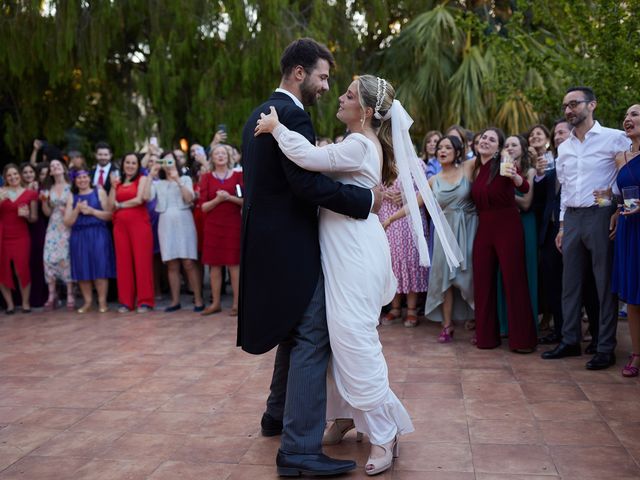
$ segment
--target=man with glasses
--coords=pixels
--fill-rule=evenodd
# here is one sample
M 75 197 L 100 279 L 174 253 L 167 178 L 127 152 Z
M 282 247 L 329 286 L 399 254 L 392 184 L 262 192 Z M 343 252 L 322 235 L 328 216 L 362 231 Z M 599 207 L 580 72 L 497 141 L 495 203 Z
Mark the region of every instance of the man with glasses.
M 615 157 L 618 152 L 629 149 L 630 141 L 622 131 L 603 127 L 592 117 L 597 104 L 593 90 L 588 87 L 574 87 L 567 90 L 562 106 L 563 113 L 568 123 L 573 127 L 569 138 L 559 146 L 556 167 L 558 179 L 562 187 L 560 204 L 560 226 L 555 245 L 562 252 L 564 265 L 562 303 L 564 322 L 562 330 L 562 341 L 552 350 L 542 353 L 542 359 L 553 359 L 581 355 L 581 314 L 583 283 L 587 269 L 591 269 L 595 278 L 600 306 L 600 319 L 597 352 L 591 360 L 586 363 L 586 368 L 592 370 L 606 369 L 615 363 L 615 355 L 617 319 L 617 303 L 610 287 L 613 249 L 610 242 L 611 218 L 617 205 L 611 199 L 611 187 L 617 175 Z

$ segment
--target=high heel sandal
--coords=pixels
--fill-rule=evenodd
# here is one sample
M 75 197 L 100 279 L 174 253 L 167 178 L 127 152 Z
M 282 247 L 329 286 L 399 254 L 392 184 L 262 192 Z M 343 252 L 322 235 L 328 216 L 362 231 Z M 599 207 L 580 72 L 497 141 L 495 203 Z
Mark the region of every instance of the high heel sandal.
M 449 343 L 453 341 L 453 338 L 455 330 L 450 326 L 444 326 L 438 338 L 438 342 L 441 343 Z
M 386 326 L 391 325 L 397 322 L 401 319 L 401 309 L 397 308 L 391 308 L 382 318 L 380 321 L 380 324 Z
M 53 298 L 55 299 L 48 299 L 46 303 L 43 305 L 44 311 L 51 311 L 56 309 L 58 305 L 58 301 L 57 298 Z
M 407 314 L 403 324 L 405 327 L 410 328 L 416 327 L 418 324 L 417 309 L 407 309 Z M 409 313 L 412 312 L 414 313 Z
M 393 464 L 394 458 L 399 457 L 399 450 L 398 437 L 396 436 L 392 441 L 385 445 L 376 445 L 386 451 L 382 457 L 373 458 L 369 457 L 365 466 L 365 473 L 370 476 L 387 471 Z
M 322 441 L 322 445 L 335 445 L 339 444 L 347 433 L 356 427 L 352 419 L 336 419 L 324 433 Z M 363 435 L 362 432 L 357 432 L 356 439 L 357 442 L 362 442 Z
M 635 358 L 640 358 L 640 354 L 631 353 L 629 360 L 627 364 L 622 370 L 622 376 L 627 377 L 636 377 L 640 374 L 640 369 L 632 364 Z

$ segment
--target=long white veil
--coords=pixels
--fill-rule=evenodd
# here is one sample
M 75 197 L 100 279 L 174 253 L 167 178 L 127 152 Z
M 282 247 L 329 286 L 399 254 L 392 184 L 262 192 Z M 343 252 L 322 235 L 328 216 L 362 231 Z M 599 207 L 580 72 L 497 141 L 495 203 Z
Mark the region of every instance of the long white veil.
M 454 235 L 446 219 L 429 186 L 421 161 L 416 154 L 409 133 L 409 129 L 414 122 L 398 100 L 394 100 L 390 110 L 392 135 L 394 155 L 398 170 L 398 177 L 402 186 L 403 199 L 408 207 L 409 218 L 414 238 L 419 254 L 420 266 L 430 266 L 430 261 L 427 244 L 424 233 L 424 228 L 414 188 L 414 183 L 423 200 L 434 225 L 435 231 L 441 241 L 448 265 L 451 270 L 457 268 L 464 258 Z

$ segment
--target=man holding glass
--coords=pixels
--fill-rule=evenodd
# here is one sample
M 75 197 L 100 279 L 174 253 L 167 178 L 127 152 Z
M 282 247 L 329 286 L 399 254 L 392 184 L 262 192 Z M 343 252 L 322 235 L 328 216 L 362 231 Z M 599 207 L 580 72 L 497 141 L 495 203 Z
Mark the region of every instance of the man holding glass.
M 573 127 L 569 138 L 559 146 L 556 167 L 558 179 L 561 185 L 560 229 L 556 239 L 556 246 L 562 252 L 564 265 L 562 302 L 564 322 L 562 332 L 562 342 L 555 348 L 542 354 L 543 359 L 553 359 L 581 355 L 581 314 L 583 283 L 587 269 L 591 269 L 595 278 L 600 306 L 600 320 L 597 353 L 586 365 L 587 369 L 593 370 L 604 369 L 615 364 L 615 355 L 617 319 L 617 303 L 610 286 L 613 248 L 610 241 L 611 219 L 616 207 L 611 197 L 611 187 L 616 177 L 617 171 L 615 159 L 617 152 L 628 150 L 630 143 L 623 131 L 603 127 L 592 117 L 598 101 L 590 87 L 571 87 L 563 99 L 562 109 L 567 122 Z

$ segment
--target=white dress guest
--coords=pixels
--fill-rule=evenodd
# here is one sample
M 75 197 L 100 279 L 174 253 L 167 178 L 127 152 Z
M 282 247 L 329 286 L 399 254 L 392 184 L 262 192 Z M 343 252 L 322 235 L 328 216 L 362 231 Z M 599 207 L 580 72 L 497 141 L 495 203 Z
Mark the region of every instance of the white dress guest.
M 156 211 L 159 215 L 158 235 L 162 260 L 164 262 L 175 259 L 190 259 L 197 260 L 197 237 L 195 225 L 189 204 L 184 201 L 181 189 L 188 189 L 193 196 L 192 179 L 185 175 L 180 177 L 179 184 L 170 180 L 160 180 L 154 183 L 151 195 L 157 197 Z

